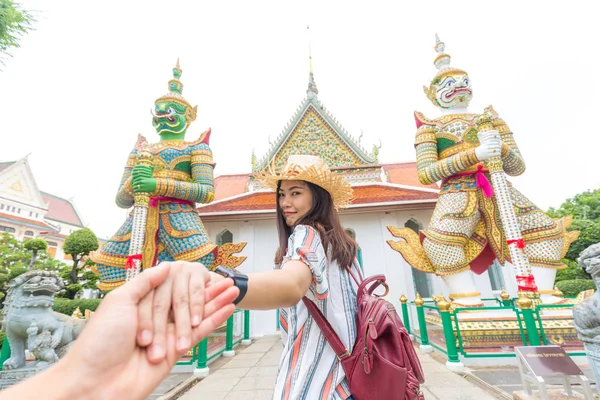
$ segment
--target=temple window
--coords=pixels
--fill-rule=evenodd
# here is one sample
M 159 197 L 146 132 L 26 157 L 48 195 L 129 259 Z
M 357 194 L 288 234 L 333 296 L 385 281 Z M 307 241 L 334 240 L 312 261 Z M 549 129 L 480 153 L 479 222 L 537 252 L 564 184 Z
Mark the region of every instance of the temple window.
M 10 227 L 6 226 L 0 226 L 0 232 L 16 233 L 14 232 L 16 232 L 15 228 Z
M 219 247 L 227 243 L 232 243 L 233 241 L 233 234 L 227 229 L 223 231 L 218 235 L 217 236 L 217 243 Z

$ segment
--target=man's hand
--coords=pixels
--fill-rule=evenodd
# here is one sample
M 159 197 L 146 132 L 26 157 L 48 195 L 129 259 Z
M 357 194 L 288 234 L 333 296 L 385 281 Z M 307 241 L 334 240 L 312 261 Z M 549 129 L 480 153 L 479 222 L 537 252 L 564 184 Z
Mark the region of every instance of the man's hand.
M 172 281 L 173 275 L 172 264 L 165 263 L 145 271 L 131 281 L 107 295 L 62 363 L 67 365 L 65 379 L 76 379 L 86 392 L 84 397 L 104 399 L 145 399 L 169 373 L 175 364 L 185 352 L 177 348 L 177 333 L 180 326 L 167 322 L 166 318 L 154 321 L 156 327 L 165 334 L 163 358 L 159 362 L 153 363 L 149 362 L 145 349 L 136 345 L 136 336 L 139 326 L 139 308 L 144 299 L 151 293 L 161 293 L 167 284 L 167 292 L 175 288 L 181 292 L 176 295 L 185 297 L 194 285 L 184 288 L 175 287 Z M 238 289 L 232 286 L 231 280 L 224 280 L 218 284 L 212 285 L 203 292 L 202 299 L 203 310 L 192 309 L 201 319 L 191 330 L 189 347 L 194 345 L 227 320 L 236 308 L 232 303 L 239 293 Z
M 151 362 L 160 362 L 164 359 L 168 332 L 165 329 L 167 321 L 175 323 L 177 341 L 176 346 L 177 350 L 183 353 L 192 346 L 192 329 L 198 326 L 204 317 L 206 299 L 205 288 L 210 280 L 209 272 L 202 264 L 180 261 L 175 262 L 163 263 L 158 266 L 169 265 L 169 273 L 164 283 L 154 291 L 150 293 L 142 300 L 138 311 L 140 324 L 138 328 L 137 343 L 141 346 L 148 346 L 148 357 Z

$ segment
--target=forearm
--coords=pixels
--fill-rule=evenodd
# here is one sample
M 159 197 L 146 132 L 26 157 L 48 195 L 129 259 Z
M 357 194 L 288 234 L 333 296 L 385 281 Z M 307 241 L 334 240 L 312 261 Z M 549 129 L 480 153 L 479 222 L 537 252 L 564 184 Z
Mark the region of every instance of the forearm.
M 461 172 L 475 165 L 479 162 L 475 153 L 475 149 L 471 149 L 464 151 L 442 160 L 438 160 L 437 150 L 434 146 L 432 149 L 427 149 L 419 154 L 417 152 L 417 162 L 418 176 L 421 183 L 426 184 L 432 184 L 439 181 Z M 419 145 L 423 147 L 428 145 Z
M 302 279 L 295 279 L 293 275 L 284 270 L 273 270 L 269 271 L 248 274 L 248 288 L 245 296 L 241 302 L 237 304 L 237 308 L 255 310 L 265 310 L 295 306 L 302 298 L 308 289 L 308 285 L 303 284 Z M 215 273 L 211 273 L 211 281 L 213 283 L 226 278 Z
M 173 198 L 199 203 L 209 203 L 214 197 L 214 184 L 202 184 L 194 182 L 186 182 L 180 181 L 170 178 L 156 178 L 156 188 L 154 192 L 154 195 Z
M 85 376 L 80 378 L 73 376 L 74 371 L 68 371 L 63 360 L 39 374 L 16 385 L 4 390 L 0 391 L 0 400 L 37 400 L 42 397 L 46 400 L 70 400 L 74 399 L 83 400 L 89 400 L 93 399 L 94 390 L 84 390 L 82 382 L 90 378 Z
M 517 176 L 522 174 L 525 170 L 525 164 L 520 152 L 511 132 L 501 132 L 502 142 L 502 148 L 501 153 L 503 164 L 503 168 L 506 174 L 512 176 Z

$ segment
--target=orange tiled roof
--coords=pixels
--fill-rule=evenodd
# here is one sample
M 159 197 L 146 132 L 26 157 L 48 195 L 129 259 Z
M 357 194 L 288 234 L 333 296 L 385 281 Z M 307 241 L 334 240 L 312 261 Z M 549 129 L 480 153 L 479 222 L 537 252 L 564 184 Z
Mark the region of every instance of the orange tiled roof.
M 240 174 L 236 175 L 225 175 L 219 176 L 215 178 L 215 200 L 219 200 L 227 198 L 244 193 L 246 192 L 250 174 Z
M 388 175 L 389 182 L 395 184 L 399 184 L 411 186 L 431 188 L 438 189 L 438 186 L 434 184 L 428 185 L 423 185 L 419 180 L 417 171 L 416 162 L 404 162 L 406 163 L 386 164 L 382 164 L 382 167 Z
M 45 192 L 40 192 L 45 202 L 48 203 L 48 211 L 44 217 L 54 220 L 63 222 L 77 226 L 83 227 L 83 224 L 72 204 L 67 200 Z
M 380 184 L 363 185 L 353 187 L 354 191 L 354 198 L 352 205 L 372 204 L 404 201 L 437 200 L 438 193 L 403 188 L 379 183 Z M 273 192 L 267 192 L 261 191 L 251 193 L 228 200 L 227 199 L 214 203 L 199 207 L 198 210 L 201 215 L 207 213 L 232 213 L 246 211 L 269 211 L 275 209 L 275 196 Z
M 50 227 L 50 226 L 43 222 L 26 218 L 20 217 L 13 215 L 2 213 L 0 213 L 0 218 L 7 220 L 11 220 L 16 222 L 19 223 L 19 222 L 23 222 L 40 227 L 45 228 L 54 229 Z

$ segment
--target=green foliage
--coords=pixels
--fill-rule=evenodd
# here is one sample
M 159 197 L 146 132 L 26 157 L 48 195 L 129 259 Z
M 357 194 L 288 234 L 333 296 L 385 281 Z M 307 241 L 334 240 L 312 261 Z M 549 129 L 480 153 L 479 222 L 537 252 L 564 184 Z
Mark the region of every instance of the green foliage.
M 0 301 L 4 300 L 7 289 L 7 283 L 12 279 L 27 271 L 33 258 L 33 251 L 26 249 L 25 244 L 7 233 L 3 233 L 0 237 Z M 67 268 L 67 275 L 70 269 L 66 264 L 52 258 L 46 250 L 37 250 L 38 255 L 33 264 L 33 269 L 45 270 L 60 273 L 62 269 Z
M 54 311 L 65 314 L 71 316 L 78 306 L 83 315 L 88 308 L 91 311 L 95 311 L 99 305 L 102 299 L 76 299 L 74 300 L 62 298 L 56 298 L 54 302 L 53 309 Z
M 586 220 L 574 220 L 572 225 L 568 230 L 579 230 L 580 234 L 578 239 L 572 243 L 565 257 L 570 260 L 576 260 L 581 252 L 588 247 L 593 244 L 600 242 L 600 220 L 596 221 Z
M 576 296 L 583 291 L 592 289 L 596 289 L 595 285 L 593 280 L 587 279 L 576 279 L 572 280 L 566 280 L 558 282 L 556 285 L 559 290 L 563 292 L 564 296 Z
M 83 288 L 81 284 L 70 284 L 65 287 L 65 288 L 60 295 L 60 297 L 63 297 L 69 299 L 74 299 L 78 293 L 82 291 Z
M 2 348 L 2 344 L 4 343 L 5 334 L 4 332 L 0 332 L 0 349 Z
M 43 239 L 39 238 L 34 238 L 36 239 L 26 239 L 24 242 L 24 248 L 28 250 L 33 251 L 47 250 L 48 246 L 47 242 Z
M 579 220 L 587 220 L 596 221 L 600 220 L 600 189 L 591 190 L 578 194 L 573 198 L 567 200 L 557 209 L 552 208 L 548 211 L 549 215 L 555 218 L 566 216 L 573 216 L 574 219 Z
M 14 48 L 19 47 L 19 39 L 25 34 L 32 29 L 31 24 L 35 21 L 31 14 L 26 10 L 22 10 L 20 4 L 16 3 L 11 0 L 0 0 L 0 53 L 5 53 L 10 48 Z
M 585 270 L 574 261 L 566 259 L 561 260 L 568 266 L 566 269 L 558 270 L 556 277 L 556 282 L 568 280 L 581 279 L 591 279 L 591 277 L 585 271 Z
M 99 245 L 96 235 L 88 228 L 82 228 L 71 233 L 66 239 L 63 246 L 64 253 L 72 256 L 73 260 L 79 259 L 83 256 L 87 256 L 90 252 L 98 249 Z
M 81 269 L 78 264 L 82 257 L 89 255 L 90 252 L 98 249 L 99 245 L 96 235 L 88 228 L 83 228 L 73 232 L 67 237 L 63 246 L 64 253 L 71 255 L 73 262 L 70 278 L 71 283 L 78 283 L 78 274 Z

